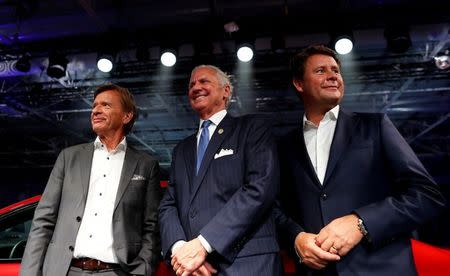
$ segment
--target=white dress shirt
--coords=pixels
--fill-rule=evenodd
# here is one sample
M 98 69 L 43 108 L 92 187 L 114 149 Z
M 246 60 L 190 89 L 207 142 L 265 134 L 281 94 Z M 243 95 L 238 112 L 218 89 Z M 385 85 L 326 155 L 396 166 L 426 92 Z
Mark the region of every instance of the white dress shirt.
M 221 110 L 213 115 L 208 119 L 206 119 L 211 121 L 211 123 L 208 128 L 209 132 L 209 138 L 210 140 L 217 127 L 223 119 L 226 116 L 227 112 L 226 110 Z M 200 119 L 197 135 L 197 148 L 199 143 L 201 133 L 202 131 L 202 125 L 205 120 Z
M 106 145 L 102 144 L 98 136 L 94 143 L 94 150 L 87 199 L 83 217 L 77 236 L 74 251 L 74 258 L 88 257 L 110 263 L 119 263 L 113 248 L 112 220 L 116 196 L 119 184 L 127 146 L 125 137 L 114 150 L 108 151 Z
M 327 167 L 331 146 L 336 126 L 339 111 L 339 107 L 338 105 L 327 112 L 317 126 L 306 118 L 306 113 L 303 117 L 303 132 L 306 146 L 310 159 L 320 183 L 323 184 Z
M 206 119 L 211 121 L 211 123 L 208 128 L 209 132 L 209 138 L 210 140 L 215 131 L 217 127 L 223 119 L 226 116 L 227 112 L 226 110 L 222 110 L 209 117 L 211 118 Z M 210 253 L 214 250 L 206 239 L 201 235 L 198 236 L 200 242 L 207 252 Z M 174 252 L 186 242 L 187 241 L 178 240 L 180 241 L 175 242 L 171 249 L 172 253 Z M 197 136 L 197 148 L 199 143 L 200 137 L 202 130 L 202 125 L 205 120 L 200 119 Z

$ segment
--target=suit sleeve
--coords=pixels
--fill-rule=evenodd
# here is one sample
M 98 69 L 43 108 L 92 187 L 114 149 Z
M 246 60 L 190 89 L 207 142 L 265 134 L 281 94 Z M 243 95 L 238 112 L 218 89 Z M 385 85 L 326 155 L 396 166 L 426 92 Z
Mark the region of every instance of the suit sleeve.
M 274 203 L 278 191 L 279 175 L 279 171 L 276 146 L 270 131 L 263 121 L 258 119 L 249 121 L 248 128 L 245 145 L 245 155 L 240 162 L 245 162 L 245 181 L 218 213 L 201 229 L 200 233 L 210 244 L 217 252 L 226 258 L 232 260 L 236 253 L 232 248 L 235 241 L 244 237 L 251 229 L 254 225 L 259 223 L 263 216 L 268 216 Z
M 151 160 L 150 163 L 150 172 L 149 174 L 145 199 L 145 208 L 143 216 L 142 246 L 138 256 L 146 263 L 146 271 L 147 275 L 151 275 L 154 271 L 160 258 L 160 250 L 161 246 L 160 241 L 160 237 L 158 221 L 158 208 L 161 198 L 160 175 L 160 169 L 157 161 Z
M 50 176 L 43 194 L 35 211 L 25 251 L 22 259 L 20 275 L 23 276 L 31 276 L 42 275 L 42 268 L 47 249 L 53 233 L 57 219 L 61 197 L 62 188 L 64 179 L 65 161 L 65 151 L 62 151 L 58 157 Z
M 280 191 L 273 211 L 278 233 L 279 239 L 281 246 L 289 250 L 293 250 L 295 239 L 299 233 L 305 231 L 301 225 L 300 225 L 290 217 L 288 211 L 293 208 L 297 208 L 297 206 L 288 206 L 289 198 L 287 197 L 292 197 L 292 192 L 289 188 L 290 184 L 295 182 L 292 175 L 290 166 L 287 163 L 291 161 L 288 155 L 292 150 L 290 136 L 286 136 L 277 142 L 277 147 L 279 156 L 280 172 Z
M 178 146 L 176 146 L 173 152 L 171 170 L 170 175 L 169 182 L 160 204 L 159 211 L 159 215 L 161 236 L 163 256 L 165 259 L 169 259 L 171 255 L 171 248 L 174 243 L 179 240 L 186 240 L 186 237 L 180 221 L 175 196 L 175 171 L 176 167 L 175 165 Z
M 445 205 L 445 200 L 442 195 L 439 187 L 425 169 L 413 151 L 385 114 L 381 121 L 380 132 L 380 136 L 383 158 L 384 163 L 391 175 L 392 183 L 400 192 L 388 197 L 381 201 L 359 208 L 355 211 L 363 220 L 368 231 L 373 245 L 381 244 L 392 239 L 399 235 L 410 232 L 422 224 L 438 215 Z
M 291 251 L 294 247 L 295 239 L 300 232 L 305 232 L 305 230 L 297 223 L 286 214 L 280 203 L 278 199 L 274 207 L 273 212 L 276 224 L 281 245 L 283 245 L 287 250 Z M 283 183 L 285 182 L 280 182 Z

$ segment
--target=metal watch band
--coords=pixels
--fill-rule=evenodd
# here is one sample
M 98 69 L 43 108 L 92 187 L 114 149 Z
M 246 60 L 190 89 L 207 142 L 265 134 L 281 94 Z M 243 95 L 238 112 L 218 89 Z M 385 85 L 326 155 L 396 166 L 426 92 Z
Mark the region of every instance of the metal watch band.
M 358 228 L 362 235 L 365 237 L 368 235 L 368 232 L 366 228 L 365 227 L 363 220 L 359 218 L 358 221 Z

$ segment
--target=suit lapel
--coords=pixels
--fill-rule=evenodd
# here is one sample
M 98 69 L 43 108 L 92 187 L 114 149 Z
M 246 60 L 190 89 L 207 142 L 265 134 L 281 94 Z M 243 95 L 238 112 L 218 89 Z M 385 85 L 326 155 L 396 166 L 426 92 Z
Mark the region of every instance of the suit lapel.
M 355 118 L 341 109 L 339 114 L 337 123 L 333 139 L 330 150 L 329 158 L 326 172 L 323 184 L 326 185 L 328 180 L 333 172 L 338 162 L 341 158 L 344 152 L 348 145 L 353 133 L 354 129 L 358 122 Z
M 186 146 L 184 148 L 184 154 L 183 152 L 186 169 L 188 175 L 189 185 L 189 191 L 192 188 L 195 175 L 196 153 L 196 149 L 197 145 L 196 140 L 196 135 L 194 134 L 188 138 Z
M 79 165 L 80 180 L 82 185 L 83 193 L 83 203 L 85 204 L 86 201 L 89 188 L 90 176 L 92 167 L 92 163 L 94 148 L 94 143 L 90 143 L 85 145 L 83 150 L 81 151 L 80 158 L 80 167 Z
M 217 127 L 208 145 L 205 153 L 198 173 L 196 177 L 194 177 L 194 182 L 193 188 L 191 194 L 191 202 L 195 195 L 206 173 L 215 154 L 223 142 L 232 132 L 234 124 L 234 118 L 227 114 L 221 122 Z
M 121 176 L 116 196 L 114 210 L 116 209 L 127 187 L 131 181 L 132 178 L 136 168 L 138 161 L 138 156 L 134 149 L 130 148 L 132 147 L 127 146 L 123 165 L 122 169 Z
M 295 131 L 295 143 L 292 143 L 296 146 L 297 155 L 299 158 L 304 169 L 313 182 L 314 183 L 319 187 L 321 187 L 320 181 L 319 180 L 316 174 L 310 159 L 306 146 L 304 137 L 303 130 L 301 127 L 300 130 Z

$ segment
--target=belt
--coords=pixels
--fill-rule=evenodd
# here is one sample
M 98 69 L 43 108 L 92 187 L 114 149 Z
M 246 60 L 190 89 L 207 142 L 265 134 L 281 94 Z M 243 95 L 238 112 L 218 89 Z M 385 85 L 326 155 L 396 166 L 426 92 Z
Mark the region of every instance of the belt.
M 94 259 L 90 258 L 73 258 L 71 262 L 71 266 L 79 268 L 83 270 L 90 270 L 92 271 L 110 269 L 119 269 L 120 265 L 119 264 L 111 263 L 106 263 L 99 260 Z

